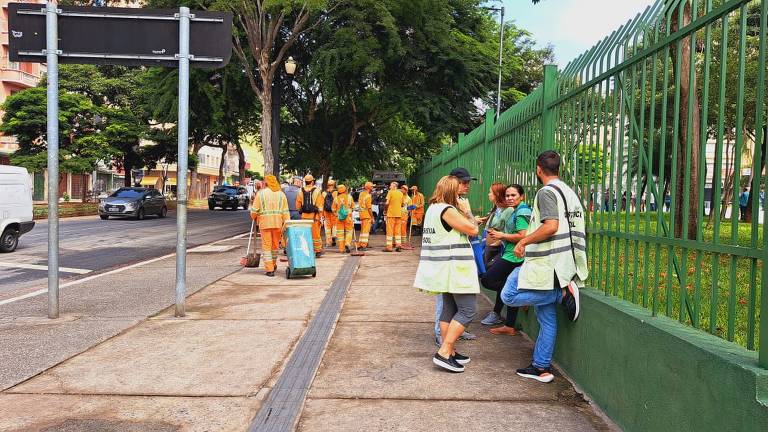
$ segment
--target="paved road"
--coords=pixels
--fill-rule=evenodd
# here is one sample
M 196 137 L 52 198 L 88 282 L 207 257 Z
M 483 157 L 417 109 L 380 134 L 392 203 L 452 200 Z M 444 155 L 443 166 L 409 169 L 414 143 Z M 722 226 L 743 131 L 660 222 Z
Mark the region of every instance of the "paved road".
M 96 216 L 86 218 L 64 219 L 60 220 L 60 266 L 69 271 L 61 273 L 62 281 L 69 281 L 95 273 L 175 252 L 176 232 L 175 212 L 170 212 L 168 218 L 162 219 L 150 217 L 142 221 L 119 219 L 101 220 Z M 47 285 L 47 221 L 39 221 L 33 231 L 23 236 L 16 252 L 8 254 L 0 254 L 0 301 L 12 291 L 17 292 L 31 287 L 42 288 Z M 247 232 L 250 220 L 246 211 L 226 211 L 190 210 L 188 217 L 188 243 L 190 247 L 211 242 Z

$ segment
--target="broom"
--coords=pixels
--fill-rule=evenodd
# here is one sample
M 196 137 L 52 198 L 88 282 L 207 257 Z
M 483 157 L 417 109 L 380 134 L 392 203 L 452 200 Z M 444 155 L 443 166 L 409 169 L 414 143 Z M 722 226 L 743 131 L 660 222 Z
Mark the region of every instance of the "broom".
M 247 268 L 255 268 L 259 267 L 260 259 L 260 255 L 253 254 L 250 252 L 253 235 L 255 221 L 253 220 L 250 228 L 248 245 L 246 255 L 240 259 L 240 264 Z

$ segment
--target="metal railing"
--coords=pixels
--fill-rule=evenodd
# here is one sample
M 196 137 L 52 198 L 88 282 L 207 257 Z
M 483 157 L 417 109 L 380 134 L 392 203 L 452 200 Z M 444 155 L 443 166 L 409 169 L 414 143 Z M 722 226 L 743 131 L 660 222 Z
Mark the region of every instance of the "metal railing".
M 768 22 L 768 0 L 659 0 L 560 71 L 555 66 L 546 66 L 542 86 L 494 120 L 492 111 L 486 114 L 486 122 L 420 167 L 415 177 L 428 196 L 437 180 L 458 165 L 480 174 L 470 197 L 475 211 L 489 211 L 486 193 L 493 180 L 525 185 L 530 202 L 538 186 L 535 174 L 535 156 L 546 148 L 559 151 L 563 161 L 561 177 L 581 195 L 587 214 L 590 287 L 646 307 L 655 315 L 660 313 L 758 352 L 760 365 L 768 369 L 768 317 L 768 284 L 768 269 L 765 265 L 768 224 L 763 224 L 766 150 L 766 42 Z

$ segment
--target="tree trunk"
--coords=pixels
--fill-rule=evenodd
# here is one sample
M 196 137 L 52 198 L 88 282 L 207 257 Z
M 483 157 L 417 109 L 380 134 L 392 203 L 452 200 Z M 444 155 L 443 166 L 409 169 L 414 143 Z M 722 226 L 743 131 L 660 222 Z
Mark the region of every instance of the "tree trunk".
M 280 109 L 282 101 L 282 88 L 277 79 L 273 85 L 272 104 L 272 134 L 271 138 L 273 157 L 273 166 L 274 174 L 278 176 L 279 170 L 280 130 Z
M 240 182 L 242 183 L 244 178 L 246 177 L 246 162 L 245 153 L 238 138 L 236 141 L 236 148 L 238 152 L 238 167 Z
M 124 186 L 127 187 L 131 187 L 132 185 L 132 165 L 129 157 L 125 157 L 124 160 L 123 168 L 124 172 Z
M 225 158 L 227 151 L 227 147 L 225 146 L 223 147 L 222 148 L 222 154 L 220 159 L 220 163 L 218 177 L 218 185 L 223 185 L 224 173 Z
M 261 98 L 262 108 L 261 129 L 260 134 L 264 160 L 264 175 L 274 175 L 276 172 L 274 168 L 274 156 L 272 138 L 272 109 L 268 109 L 268 107 L 272 107 L 272 95 L 271 82 L 270 85 L 265 85 Z
M 720 220 L 725 219 L 727 212 L 727 207 L 731 201 L 732 191 L 734 176 L 734 169 L 735 155 L 732 156 L 732 150 L 735 151 L 731 146 L 731 141 L 730 134 L 726 134 L 726 152 L 725 156 L 726 160 L 726 175 L 722 189 L 721 198 L 721 207 Z
M 695 70 L 693 80 L 691 80 L 691 70 L 696 66 L 691 64 L 691 37 L 682 40 L 680 53 L 676 49 L 672 50 L 674 61 L 676 55 L 681 55 L 681 67 L 679 71 L 674 71 L 680 75 L 680 140 L 678 144 L 677 162 L 680 169 L 676 187 L 676 194 L 678 206 L 675 210 L 675 236 L 681 239 L 683 232 L 683 224 L 687 219 L 688 227 L 688 239 L 695 240 L 697 236 L 699 216 L 698 210 L 699 192 L 699 180 L 698 175 L 700 144 L 700 105 L 697 93 Z M 673 32 L 691 23 L 691 8 L 690 3 L 686 1 L 683 7 L 683 22 L 680 26 L 677 13 L 673 13 L 673 21 L 672 26 Z M 684 194 L 686 190 L 685 181 L 687 177 L 691 179 L 688 187 L 690 204 L 688 215 L 683 212 Z M 686 150 L 686 143 L 690 140 L 691 145 L 690 164 L 687 163 Z M 689 102 L 693 99 L 691 117 L 692 121 L 690 125 L 688 121 L 689 113 Z M 690 128 L 691 136 L 687 136 Z
M 761 188 L 761 184 L 755 184 L 754 179 L 756 178 L 755 174 L 758 173 L 762 174 L 766 164 L 766 157 L 768 157 L 768 152 L 766 152 L 766 142 L 765 129 L 762 143 L 763 147 L 761 154 L 761 164 L 759 168 L 755 170 L 754 162 L 758 154 L 757 139 L 757 135 L 754 137 L 755 147 L 752 160 L 753 160 L 753 166 L 750 181 L 751 188 L 745 213 L 745 222 L 752 222 L 753 212 L 752 214 L 753 199 L 755 195 L 759 195 Z

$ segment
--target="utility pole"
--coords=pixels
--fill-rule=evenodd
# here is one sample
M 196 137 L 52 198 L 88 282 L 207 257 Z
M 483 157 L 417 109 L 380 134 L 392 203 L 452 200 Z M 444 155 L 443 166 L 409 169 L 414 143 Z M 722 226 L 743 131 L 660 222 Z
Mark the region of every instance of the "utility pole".
M 496 100 L 496 110 L 495 117 L 497 120 L 501 112 L 501 93 L 502 79 L 503 57 L 504 35 L 505 28 L 504 23 L 505 7 L 503 6 L 499 8 L 495 7 L 483 7 L 487 10 L 500 13 L 500 29 L 499 52 L 498 75 L 498 82 Z

